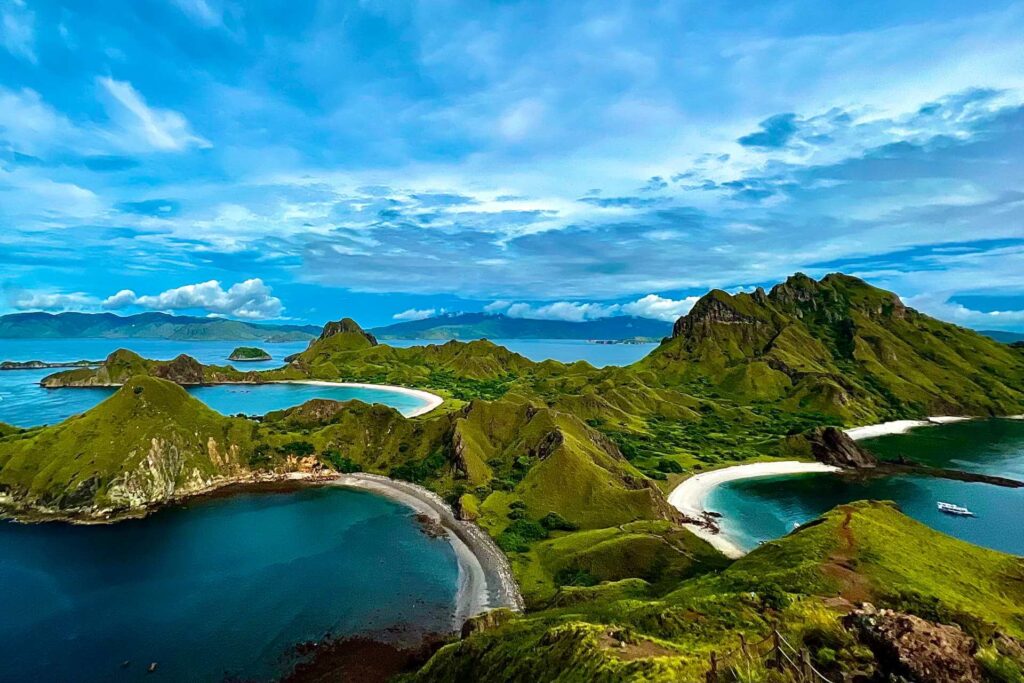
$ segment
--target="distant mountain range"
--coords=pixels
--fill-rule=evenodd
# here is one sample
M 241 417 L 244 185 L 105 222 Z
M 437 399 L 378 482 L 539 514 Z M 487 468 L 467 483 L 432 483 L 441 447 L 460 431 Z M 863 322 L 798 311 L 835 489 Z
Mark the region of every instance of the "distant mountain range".
M 128 316 L 120 316 L 109 313 L 77 313 L 73 312 L 54 314 L 39 312 L 0 315 L 0 338 L 12 339 L 33 338 L 141 338 L 186 341 L 251 341 L 278 342 L 310 340 L 321 333 L 321 327 L 308 325 L 258 324 L 229 319 L 176 316 L 163 313 L 145 313 Z
M 1024 333 L 989 330 L 982 330 L 980 333 L 1000 342 L 1011 344 L 1024 342 Z
M 671 334 L 672 323 L 642 317 L 618 316 L 580 322 L 518 318 L 514 318 L 503 314 L 471 313 L 456 313 L 374 328 L 370 331 L 378 340 L 403 339 L 470 340 L 486 338 L 491 339 L 579 339 L 630 340 L 635 338 L 658 340 Z

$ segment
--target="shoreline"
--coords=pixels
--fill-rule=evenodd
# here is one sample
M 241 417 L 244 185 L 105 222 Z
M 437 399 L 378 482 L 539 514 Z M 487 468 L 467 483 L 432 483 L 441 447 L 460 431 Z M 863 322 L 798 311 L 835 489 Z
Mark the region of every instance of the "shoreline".
M 389 498 L 419 514 L 427 516 L 445 530 L 445 536 L 455 552 L 458 568 L 458 585 L 453 612 L 453 632 L 458 632 L 467 619 L 497 608 L 507 608 L 521 613 L 525 608 L 525 604 L 513 575 L 508 559 L 484 530 L 472 522 L 458 520 L 451 509 L 440 496 L 420 486 L 369 473 L 338 474 L 334 473 L 286 472 L 288 473 L 256 474 L 221 478 L 204 487 L 175 495 L 170 498 L 139 509 L 116 511 L 59 511 L 43 508 L 21 508 L 0 506 L 0 518 L 24 524 L 43 523 L 66 523 L 78 526 L 109 525 L 132 519 L 142 519 L 161 510 L 244 491 L 257 490 L 267 486 L 301 487 L 308 486 L 337 486 L 366 491 Z
M 379 390 L 413 397 L 423 401 L 424 405 L 406 414 L 401 414 L 408 419 L 418 417 L 433 411 L 444 403 L 444 399 L 440 396 L 429 391 L 393 385 L 389 385 L 353 382 L 337 382 L 322 380 L 274 380 L 265 382 L 245 381 L 234 381 L 214 382 L 198 384 L 179 384 L 182 388 L 224 386 L 257 386 L 275 384 L 301 384 L 314 386 L 335 387 L 346 387 Z M 83 385 L 49 386 L 41 384 L 42 388 L 52 390 L 88 388 L 121 388 L 123 384 L 110 383 L 98 384 Z
M 285 384 L 301 384 L 314 386 L 337 387 L 347 387 L 378 390 L 406 395 L 424 401 L 424 405 L 404 416 L 411 419 L 431 412 L 443 404 L 444 400 L 441 396 L 425 390 L 409 388 L 400 386 L 354 382 L 335 382 L 323 380 L 280 380 L 272 382 L 266 382 L 266 384 L 278 383 Z
M 458 586 L 453 626 L 457 632 L 467 619 L 497 608 L 505 608 L 521 612 L 525 606 L 507 558 L 485 531 L 473 523 L 456 519 L 450 507 L 435 493 L 417 485 L 367 473 L 354 473 L 338 476 L 326 484 L 370 491 L 389 498 L 431 518 L 446 530 L 446 536 L 456 555 L 459 571 Z
M 696 518 L 705 518 L 707 511 L 704 506 L 708 497 L 713 490 L 724 483 L 745 479 L 808 473 L 821 473 L 838 472 L 840 468 L 819 463 L 789 460 L 783 461 L 765 462 L 734 466 L 697 474 L 683 481 L 671 491 L 667 497 L 669 504 L 685 515 Z M 730 558 L 737 559 L 747 553 L 719 527 L 718 532 L 714 532 L 706 526 L 695 524 L 684 524 L 688 529 Z
M 899 420 L 845 429 L 844 432 L 853 440 L 869 439 L 881 436 L 906 433 L 915 428 L 941 425 L 972 420 L 977 418 L 966 416 L 930 416 L 922 420 Z

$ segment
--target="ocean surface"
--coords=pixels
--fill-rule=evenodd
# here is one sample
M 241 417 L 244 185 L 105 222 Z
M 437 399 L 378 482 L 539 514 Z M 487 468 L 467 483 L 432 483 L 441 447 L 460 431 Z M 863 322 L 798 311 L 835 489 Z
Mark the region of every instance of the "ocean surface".
M 839 504 L 862 499 L 893 500 L 908 515 L 940 531 L 985 547 L 1024 556 L 1024 489 L 1011 489 L 988 484 L 961 482 L 929 477 L 907 476 L 882 477 L 856 481 L 829 474 L 808 474 L 730 482 L 715 489 L 707 499 L 707 508 L 724 514 L 723 530 L 743 548 L 750 550 L 762 541 L 777 538 Z M 891 435 L 863 441 L 862 445 L 883 459 L 894 459 L 901 455 L 923 464 L 964 470 L 1024 480 L 1024 420 L 990 419 L 919 428 L 902 435 Z M 939 500 L 968 507 L 978 516 L 971 518 L 956 517 L 940 513 L 935 506 Z
M 397 629 L 403 638 L 451 629 L 458 574 L 456 557 L 447 540 L 430 538 L 422 531 L 411 510 L 378 495 L 333 486 L 285 492 L 255 492 L 193 501 L 189 505 L 162 510 L 148 518 L 98 526 L 75 526 L 59 523 L 26 525 L 0 521 L 0 681 L 173 681 L 268 680 L 286 671 L 296 661 L 288 654 L 301 642 Z M 152 662 L 158 663 L 156 673 L 146 674 Z

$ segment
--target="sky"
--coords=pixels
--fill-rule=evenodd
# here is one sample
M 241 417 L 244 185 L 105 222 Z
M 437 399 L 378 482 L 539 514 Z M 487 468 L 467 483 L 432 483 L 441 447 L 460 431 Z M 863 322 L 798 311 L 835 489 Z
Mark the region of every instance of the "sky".
M 793 273 L 847 272 L 898 293 L 910 306 L 943 319 L 982 329 L 1024 329 L 1024 2 L 636 1 L 513 2 L 472 0 L 281 2 L 209 0 L 76 1 L 0 0 L 0 312 L 83 310 L 126 314 L 149 310 L 315 324 L 349 315 L 368 327 L 455 311 L 503 312 L 513 316 L 581 320 L 624 314 L 674 320 L 711 287 L 737 291 L 778 282 Z

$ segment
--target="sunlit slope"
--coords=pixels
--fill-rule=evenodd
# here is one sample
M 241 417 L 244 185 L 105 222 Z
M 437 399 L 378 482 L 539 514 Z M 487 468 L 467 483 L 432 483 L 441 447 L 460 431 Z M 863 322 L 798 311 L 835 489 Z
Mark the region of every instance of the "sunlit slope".
M 1024 560 L 949 538 L 902 515 L 887 503 L 857 503 L 836 508 L 805 528 L 758 549 L 721 572 L 684 579 L 669 593 L 654 591 L 648 583 L 637 579 L 563 590 L 551 608 L 486 629 L 440 651 L 413 679 L 419 681 L 478 680 L 539 681 L 701 681 L 712 651 L 723 653 L 738 648 L 741 633 L 751 643 L 765 638 L 776 625 L 788 640 L 811 651 L 817 667 L 837 679 L 846 671 L 874 671 L 883 665 L 840 624 L 846 599 L 869 600 L 935 621 L 960 625 L 984 644 L 998 631 L 1016 638 L 1024 634 Z M 764 667 L 748 666 L 750 676 L 768 676 Z M 591 537 L 595 549 L 604 541 Z
M 635 367 L 652 371 L 661 383 L 747 403 L 780 402 L 792 411 L 811 410 L 836 416 L 849 423 L 866 423 L 897 417 L 949 414 L 1009 414 L 1024 406 L 1024 353 L 970 330 L 936 320 L 904 306 L 897 296 L 849 276 L 834 274 L 817 281 L 800 274 L 766 292 L 731 294 L 716 290 L 705 296 L 676 324 L 673 336 Z

